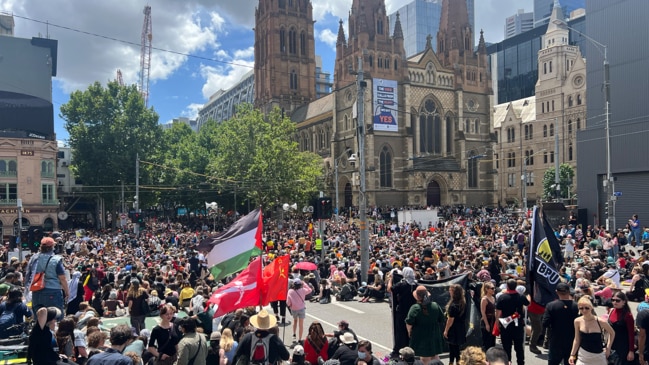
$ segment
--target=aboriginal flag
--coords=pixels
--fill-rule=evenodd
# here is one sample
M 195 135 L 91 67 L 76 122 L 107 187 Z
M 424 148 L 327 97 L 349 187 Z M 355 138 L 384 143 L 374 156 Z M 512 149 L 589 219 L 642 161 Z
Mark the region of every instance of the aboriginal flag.
M 535 205 L 533 213 L 532 230 L 530 236 L 530 247 L 528 258 L 527 272 L 529 287 L 532 291 L 532 300 L 543 307 L 556 298 L 555 290 L 560 278 L 558 270 L 563 261 L 560 245 L 549 224 L 546 218 L 541 219 L 539 212 L 539 208 Z

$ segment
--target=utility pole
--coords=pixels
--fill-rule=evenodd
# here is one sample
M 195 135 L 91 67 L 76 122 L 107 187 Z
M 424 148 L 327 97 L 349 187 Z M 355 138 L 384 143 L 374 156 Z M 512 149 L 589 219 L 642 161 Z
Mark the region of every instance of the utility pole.
M 363 61 L 363 56 L 358 56 L 357 87 L 358 94 L 357 99 L 357 108 L 358 148 L 360 183 L 359 203 L 360 233 L 361 265 L 361 280 L 367 282 L 369 266 L 369 240 L 367 226 L 367 218 L 366 211 L 367 207 L 366 186 L 365 146 L 365 133 L 364 102 L 364 92 L 367 84 L 364 80 Z
M 334 162 L 335 182 L 335 202 L 336 206 L 335 221 L 337 224 L 339 221 L 339 194 L 338 173 L 338 158 L 336 158 Z
M 555 118 L 555 178 L 556 200 L 560 202 L 561 196 L 560 178 L 559 147 L 559 137 L 558 118 Z
M 18 235 L 19 259 L 21 263 L 23 259 L 22 236 L 22 207 L 23 209 L 22 203 L 22 199 L 18 198 L 17 200 L 18 220 Z

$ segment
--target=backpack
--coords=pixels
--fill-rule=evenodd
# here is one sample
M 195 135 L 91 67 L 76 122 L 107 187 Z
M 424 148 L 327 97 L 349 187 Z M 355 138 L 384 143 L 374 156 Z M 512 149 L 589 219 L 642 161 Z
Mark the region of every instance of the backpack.
M 12 327 L 17 324 L 17 320 L 16 316 L 14 312 L 18 307 L 20 305 L 16 305 L 12 310 L 8 310 L 5 303 L 4 309 L 0 315 L 0 333 L 8 336 L 12 335 L 8 332 L 16 332 L 20 333 L 22 330 L 11 331 Z
M 265 365 L 269 364 L 268 358 L 270 338 L 271 334 L 262 338 L 257 338 L 253 335 L 253 341 L 250 341 L 252 345 L 250 355 L 250 364 L 255 365 Z

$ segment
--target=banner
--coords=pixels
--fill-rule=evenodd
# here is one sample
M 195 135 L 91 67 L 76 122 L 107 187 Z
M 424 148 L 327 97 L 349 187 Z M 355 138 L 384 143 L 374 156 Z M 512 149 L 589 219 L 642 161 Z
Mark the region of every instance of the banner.
M 544 216 L 543 222 L 539 215 L 539 209 L 536 205 L 533 212 L 532 229 L 530 236 L 530 246 L 528 264 L 527 268 L 528 282 L 532 291 L 532 300 L 543 307 L 556 298 L 555 290 L 560 278 L 558 270 L 563 261 L 560 245 L 552 229 Z
M 480 328 L 481 314 L 478 306 L 471 296 L 471 289 L 469 286 L 468 274 L 461 274 L 440 280 L 434 281 L 419 280 L 418 284 L 426 287 L 431 295 L 432 300 L 436 303 L 445 311 L 446 306 L 450 298 L 449 287 L 453 284 L 459 284 L 465 289 L 466 307 L 467 312 L 465 325 L 467 330 L 466 337 L 467 341 L 466 346 L 482 346 L 482 334 Z M 397 282 L 401 280 L 401 276 L 398 275 L 393 278 Z M 480 287 L 477 287 L 473 289 L 479 296 Z M 393 321 L 394 319 L 394 308 L 392 308 L 393 312 Z
M 375 131 L 381 131 L 398 132 L 398 88 L 397 81 L 374 78 L 373 83 L 373 127 Z

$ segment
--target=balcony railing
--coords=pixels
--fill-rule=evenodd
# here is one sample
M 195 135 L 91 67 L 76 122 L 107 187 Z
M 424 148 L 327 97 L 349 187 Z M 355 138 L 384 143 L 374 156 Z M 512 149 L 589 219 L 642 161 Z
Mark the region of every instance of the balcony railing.
M 59 200 L 57 199 L 53 200 L 49 199 L 43 199 L 42 202 L 43 205 L 59 205 Z
M 0 199 L 0 205 L 7 206 L 16 206 L 17 204 L 17 199 Z
M 41 171 L 41 178 L 54 178 L 55 176 L 54 172 L 45 172 Z
M 17 177 L 17 171 L 0 171 L 0 177 Z

